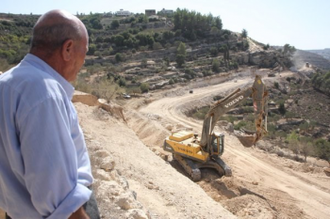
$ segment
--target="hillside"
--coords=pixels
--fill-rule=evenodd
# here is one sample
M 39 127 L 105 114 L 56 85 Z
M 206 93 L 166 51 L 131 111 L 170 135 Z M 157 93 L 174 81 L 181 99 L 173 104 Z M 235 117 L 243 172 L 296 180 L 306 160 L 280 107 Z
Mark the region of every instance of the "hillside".
M 321 50 L 308 50 L 308 52 L 316 53 L 316 54 L 320 55 L 329 60 L 330 60 L 330 49 L 328 48 Z
M 233 177 L 220 177 L 212 171 L 203 171 L 203 180 L 197 183 L 192 182 L 172 159 L 170 155 L 164 152 L 161 148 L 164 138 L 169 135 L 171 130 L 188 129 L 200 132 L 201 122 L 186 117 L 181 113 L 193 106 L 198 107 L 205 104 L 209 96 L 215 93 L 222 93 L 233 89 L 238 86 L 246 86 L 251 80 L 250 76 L 239 76 L 227 82 L 216 83 L 222 78 L 212 78 L 212 84 L 209 80 L 196 82 L 183 87 L 178 87 L 164 91 L 156 91 L 145 96 L 122 101 L 123 114 L 119 113 L 118 106 L 112 105 L 110 114 L 98 108 L 76 103 L 82 127 L 86 136 L 91 157 L 95 165 L 94 170 L 96 179 L 95 188 L 104 218 L 234 218 L 228 211 L 240 218 L 327 218 L 330 214 L 330 203 L 329 178 L 323 170 L 328 164 L 310 157 L 305 164 L 295 161 L 258 149 L 261 145 L 268 145 L 268 148 L 277 148 L 277 145 L 269 141 L 260 143 L 259 147 L 245 148 L 231 132 L 227 132 L 220 126 L 216 128 L 226 134 L 226 150 L 223 158 L 231 167 L 233 171 Z M 97 161 L 106 154 L 113 162 L 107 172 L 97 169 Z M 276 80 L 281 78 L 263 78 L 269 87 Z M 195 89 L 193 95 L 188 92 L 191 88 Z M 168 162 L 164 161 L 167 157 Z
M 311 51 L 297 50 L 293 57 L 295 66 L 296 66 L 297 70 L 303 67 L 307 63 L 309 63 L 317 68 L 323 69 L 326 70 L 330 70 L 330 59 L 325 57 L 324 54 L 320 52 L 320 53 L 313 51 Z
M 330 131 L 329 96 L 316 90 L 311 79 L 318 69 L 330 69 L 329 61 L 317 54 L 299 50 L 292 54 L 293 49 L 289 44 L 287 49 L 270 47 L 241 34 L 222 29 L 222 22 L 216 17 L 212 17 L 212 26 L 205 26 L 203 30 L 178 27 L 173 16 L 165 19 L 148 20 L 142 13 L 124 19 L 105 14 L 79 15 L 87 26 L 90 36 L 90 47 L 86 62 L 74 86 L 85 93 L 75 93 L 74 101 L 85 136 L 93 167 L 93 174 L 95 178 L 94 188 L 103 218 L 109 219 L 128 218 L 168 219 L 185 218 L 241 218 L 245 219 L 284 218 L 330 218 L 329 166 L 330 156 Z M 212 171 L 203 170 L 201 182 L 193 183 L 170 154 L 162 150 L 163 141 L 171 132 L 183 129 L 201 133 L 202 121 L 191 117 L 188 112 L 213 104 L 216 97 L 223 97 L 235 88 L 249 86 L 255 74 L 261 75 L 269 90 L 268 135 L 255 146 L 246 149 L 234 134 L 242 127 L 254 126 L 251 100 L 223 118 L 215 128 L 225 134 L 225 151 L 222 158 L 233 170 L 233 177 L 222 177 Z M 0 14 L 0 70 L 4 71 L 17 62 L 26 52 L 29 41 L 31 26 L 38 16 L 34 15 L 14 15 Z M 186 15 L 192 16 L 188 11 L 181 11 Z

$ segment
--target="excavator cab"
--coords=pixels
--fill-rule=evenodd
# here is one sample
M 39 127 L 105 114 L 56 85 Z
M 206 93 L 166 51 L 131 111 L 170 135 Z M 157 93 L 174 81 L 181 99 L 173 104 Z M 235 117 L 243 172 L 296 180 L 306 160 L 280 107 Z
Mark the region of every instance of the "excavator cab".
M 211 136 L 211 148 L 210 146 L 211 151 L 210 152 L 211 156 L 221 156 L 223 154 L 224 150 L 224 134 L 220 133 L 212 133 Z

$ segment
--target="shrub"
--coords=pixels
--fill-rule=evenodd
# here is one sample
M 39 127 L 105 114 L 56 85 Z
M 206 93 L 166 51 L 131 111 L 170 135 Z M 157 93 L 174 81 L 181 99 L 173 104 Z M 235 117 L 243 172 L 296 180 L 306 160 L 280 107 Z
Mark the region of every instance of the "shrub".
M 209 106 L 206 106 L 202 107 L 196 110 L 192 115 L 193 118 L 197 119 L 202 120 L 204 119 L 207 112 L 208 112 L 210 108 Z
M 123 55 L 120 53 L 116 53 L 115 58 L 117 62 L 122 62 L 124 59 Z
M 265 45 L 263 47 L 264 50 L 268 50 L 270 46 L 269 44 Z
M 118 85 L 121 87 L 125 87 L 126 85 L 126 80 L 124 78 L 120 77 L 120 79 L 118 81 Z
M 218 59 L 213 59 L 212 62 L 212 71 L 216 73 L 218 73 L 220 69 L 220 63 Z
M 142 58 L 141 65 L 142 68 L 146 68 L 147 66 L 147 59 L 144 58 L 143 60 Z
M 147 83 L 143 83 L 140 85 L 140 89 L 142 93 L 147 93 L 149 90 L 149 84 Z
M 218 49 L 216 47 L 212 47 L 210 50 L 210 52 L 211 56 L 216 57 L 218 54 Z
M 245 121 L 242 121 L 238 122 L 238 123 L 234 125 L 234 129 L 236 130 L 240 130 L 241 128 L 246 126 L 247 124 L 247 122 Z
M 157 42 L 155 42 L 152 47 L 153 47 L 154 50 L 159 50 L 164 48 L 162 46 L 161 43 Z
M 314 143 L 314 144 L 316 148 L 316 150 L 317 156 L 330 162 L 330 142 L 329 142 L 324 139 L 317 139 Z

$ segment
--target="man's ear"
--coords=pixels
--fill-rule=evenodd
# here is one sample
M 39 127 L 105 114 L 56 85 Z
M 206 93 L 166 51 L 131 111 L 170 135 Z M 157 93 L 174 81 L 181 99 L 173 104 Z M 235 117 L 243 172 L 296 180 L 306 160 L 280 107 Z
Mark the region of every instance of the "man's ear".
M 70 61 L 73 56 L 73 51 L 74 43 L 72 39 L 70 39 L 66 40 L 62 45 L 62 48 L 61 53 L 62 57 L 64 60 L 65 61 Z

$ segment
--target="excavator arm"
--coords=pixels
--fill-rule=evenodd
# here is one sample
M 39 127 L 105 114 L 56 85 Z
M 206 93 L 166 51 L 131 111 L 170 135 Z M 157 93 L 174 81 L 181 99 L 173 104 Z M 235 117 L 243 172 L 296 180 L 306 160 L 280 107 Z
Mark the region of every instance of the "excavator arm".
M 214 104 L 206 115 L 204 120 L 201 139 L 200 144 L 203 148 L 207 148 L 210 144 L 210 137 L 216 124 L 220 117 L 233 108 L 248 97 L 252 97 L 253 101 L 254 111 L 255 115 L 255 119 L 256 131 L 253 143 L 254 145 L 267 131 L 267 119 L 268 109 L 267 104 L 268 98 L 268 93 L 266 87 L 263 83 L 260 76 L 257 75 L 253 84 L 253 86 L 244 90 L 238 89 L 230 94 L 226 97 L 218 101 Z

